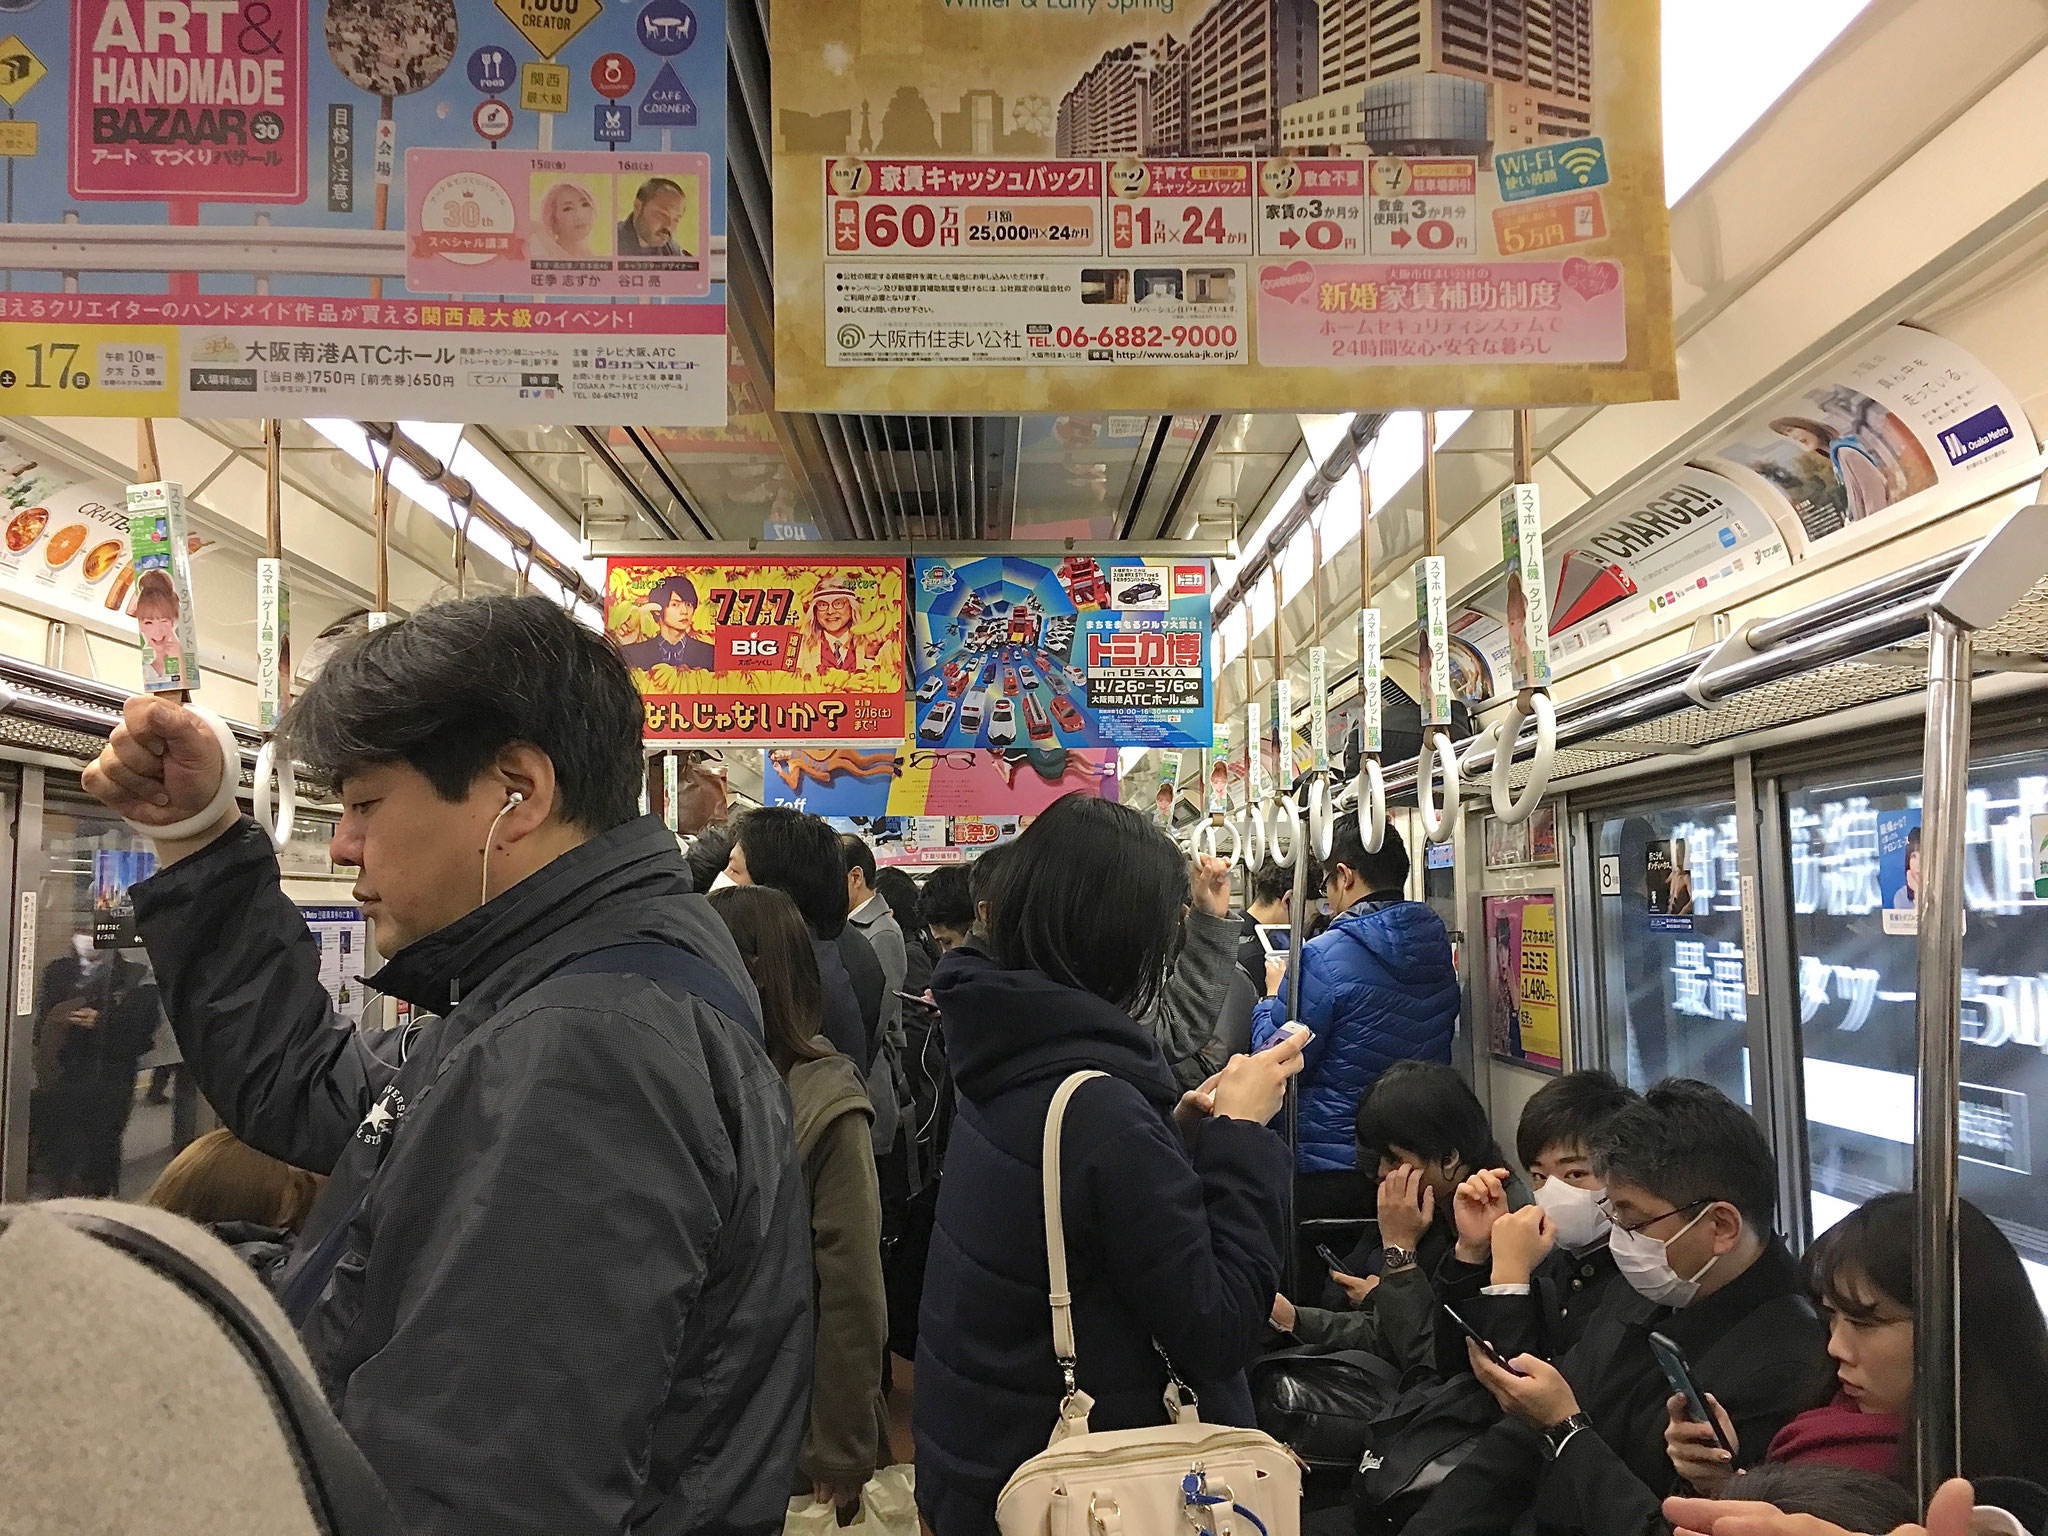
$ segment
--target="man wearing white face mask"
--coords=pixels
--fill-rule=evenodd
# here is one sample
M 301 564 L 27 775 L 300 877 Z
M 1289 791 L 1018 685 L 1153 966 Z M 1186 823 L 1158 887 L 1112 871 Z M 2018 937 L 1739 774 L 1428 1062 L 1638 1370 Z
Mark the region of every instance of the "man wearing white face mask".
M 1586 1070 L 1555 1078 L 1528 1100 L 1517 1128 L 1517 1151 L 1535 1186 L 1534 1205 L 1511 1211 L 1500 1176 L 1486 1169 L 1463 1181 L 1453 1198 L 1458 1244 L 1436 1276 L 1439 1298 L 1455 1308 L 1508 1359 L 1524 1352 L 1555 1360 L 1577 1343 L 1605 1294 L 1621 1279 L 1608 1247 L 1609 1221 L 1601 1202 L 1606 1189 L 1591 1165 L 1592 1141 L 1614 1116 L 1640 1099 L 1606 1071 Z M 1469 1370 L 1462 1333 L 1439 1329 L 1439 1370 L 1448 1375 Z
M 1825 1329 L 1803 1294 L 1795 1262 L 1775 1230 L 1776 1164 L 1755 1120 L 1713 1086 L 1692 1080 L 1668 1079 L 1612 1114 L 1591 1139 L 1591 1173 L 1605 1184 L 1610 1251 L 1626 1286 L 1610 1286 L 1577 1343 L 1554 1365 L 1530 1352 L 1512 1356 L 1506 1370 L 1469 1347 L 1470 1366 L 1506 1412 L 1408 1525 L 1405 1536 L 1478 1536 L 1505 1532 L 1531 1510 L 1545 1535 L 1667 1536 L 1659 1500 L 1681 1490 L 1662 1445 L 1670 1390 L 1647 1343 L 1650 1332 L 1663 1333 L 1684 1351 L 1699 1389 L 1719 1397 L 1748 1448 L 1827 1396 L 1829 1385 Z

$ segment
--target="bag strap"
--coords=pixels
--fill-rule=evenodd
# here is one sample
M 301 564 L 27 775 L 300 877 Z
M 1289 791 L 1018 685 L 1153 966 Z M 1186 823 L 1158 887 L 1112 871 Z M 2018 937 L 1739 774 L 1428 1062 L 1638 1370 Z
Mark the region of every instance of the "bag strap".
M 1078 1071 L 1067 1078 L 1055 1092 L 1048 1111 L 1042 1149 L 1042 1182 L 1054 1347 L 1061 1369 L 1068 1400 L 1078 1396 L 1076 1381 L 1077 1357 L 1063 1220 L 1061 1156 L 1061 1139 L 1065 1114 L 1074 1095 L 1086 1081 L 1107 1076 L 1103 1071 Z
M 760 1042 L 764 1037 L 759 1011 L 729 978 L 707 961 L 685 949 L 656 941 L 612 945 L 586 954 L 552 971 L 551 976 L 612 973 L 636 976 L 653 982 L 664 991 L 691 994 L 731 1020 Z

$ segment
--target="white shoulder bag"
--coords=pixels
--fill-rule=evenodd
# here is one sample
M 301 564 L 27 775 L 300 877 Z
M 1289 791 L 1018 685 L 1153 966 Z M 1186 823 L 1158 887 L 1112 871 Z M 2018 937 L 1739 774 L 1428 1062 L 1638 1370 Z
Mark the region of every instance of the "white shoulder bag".
M 1194 1396 L 1174 1375 L 1169 1360 L 1165 1407 L 1169 1422 L 1158 1427 L 1094 1433 L 1087 1420 L 1094 1401 L 1076 1385 L 1076 1349 L 1062 1216 L 1061 1131 L 1068 1104 L 1081 1084 L 1105 1073 L 1085 1070 L 1065 1079 L 1051 1102 L 1043 1138 L 1043 1187 L 1054 1344 L 1067 1390 L 1047 1449 L 1021 1465 L 1000 1494 L 996 1513 L 1002 1536 L 1185 1536 L 1198 1531 L 1220 1536 L 1299 1536 L 1301 1490 L 1299 1467 L 1282 1444 L 1258 1430 L 1205 1425 L 1200 1421 Z

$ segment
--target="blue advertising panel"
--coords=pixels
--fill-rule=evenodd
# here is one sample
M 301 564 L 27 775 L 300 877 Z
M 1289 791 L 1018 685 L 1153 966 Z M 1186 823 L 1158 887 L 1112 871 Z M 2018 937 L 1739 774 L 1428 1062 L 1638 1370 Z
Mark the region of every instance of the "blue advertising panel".
M 993 556 L 958 563 L 937 559 L 915 560 L 914 735 L 920 746 L 1188 747 L 1209 745 L 1213 724 L 1209 671 L 1211 598 L 1207 562 L 1147 563 L 1071 555 L 1057 561 Z

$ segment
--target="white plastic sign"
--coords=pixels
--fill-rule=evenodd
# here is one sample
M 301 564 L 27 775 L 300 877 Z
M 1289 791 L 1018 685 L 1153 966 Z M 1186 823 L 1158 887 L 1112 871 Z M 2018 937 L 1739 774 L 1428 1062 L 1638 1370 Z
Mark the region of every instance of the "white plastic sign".
M 1360 683 L 1362 714 L 1362 751 L 1368 755 L 1377 755 L 1383 748 L 1383 662 L 1381 648 L 1380 615 L 1377 609 L 1367 607 L 1360 614 Z
M 197 689 L 201 680 L 194 623 L 186 511 L 181 484 L 159 481 L 127 486 L 126 507 L 136 583 L 135 596 L 131 599 L 141 631 L 142 688 L 149 693 Z
M 1294 777 L 1291 681 L 1284 674 L 1275 683 L 1274 727 L 1276 738 L 1276 775 L 1275 792 L 1284 794 Z
M 1214 725 L 1213 742 L 1209 753 L 1210 763 L 1207 809 L 1213 815 L 1227 814 L 1229 808 L 1228 779 L 1230 748 L 1230 728 L 1228 722 L 1219 720 Z
M 1548 591 L 1543 560 L 1541 516 L 1538 487 L 1530 482 L 1507 486 L 1500 498 L 1502 541 L 1507 578 L 1506 614 L 1514 688 L 1519 689 L 1550 687 L 1552 676 L 1549 652 Z
M 290 661 L 285 637 L 288 633 L 288 596 L 282 560 L 264 557 L 257 560 L 257 674 L 259 727 L 266 732 L 274 731 L 285 706 Z
M 1319 645 L 1309 648 L 1310 732 L 1312 767 L 1317 772 L 1327 771 L 1330 765 L 1327 730 L 1327 648 Z
M 1249 801 L 1255 805 L 1267 794 L 1263 758 L 1262 712 L 1259 703 L 1255 699 L 1247 704 L 1248 759 L 1247 778 Z
M 1419 642 L 1418 677 L 1425 724 L 1443 726 L 1451 723 L 1452 699 L 1446 597 L 1446 562 L 1443 556 L 1427 556 L 1417 562 L 1414 571 Z

